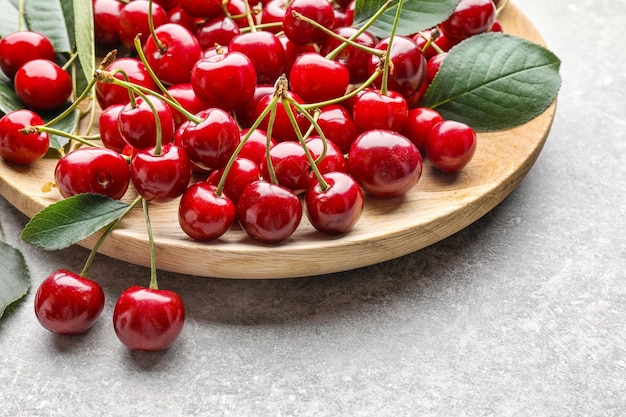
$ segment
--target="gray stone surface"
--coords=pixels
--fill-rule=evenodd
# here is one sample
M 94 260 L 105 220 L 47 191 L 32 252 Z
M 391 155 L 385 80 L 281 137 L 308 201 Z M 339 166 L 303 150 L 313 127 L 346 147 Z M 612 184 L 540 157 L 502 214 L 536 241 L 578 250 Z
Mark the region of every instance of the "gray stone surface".
M 136 415 L 195 416 L 626 416 L 626 236 L 626 99 L 626 56 L 623 45 L 626 25 L 626 1 L 518 0 L 519 5 L 542 32 L 552 50 L 561 57 L 564 82 L 554 125 L 542 154 L 524 181 L 504 202 L 472 226 L 439 243 L 414 254 L 368 268 L 326 276 L 274 281 L 240 281 L 198 278 L 160 272 L 160 284 L 178 291 L 186 302 L 189 317 L 180 339 L 168 352 L 158 354 L 130 353 L 117 341 L 110 322 L 114 300 L 127 285 L 148 280 L 148 270 L 99 256 L 90 271 L 104 287 L 108 298 L 102 320 L 88 333 L 76 338 L 57 338 L 38 326 L 32 311 L 33 291 L 0 321 L 0 416 L 117 416 Z M 19 242 L 19 234 L 27 219 L 0 198 L 0 222 L 5 240 L 23 250 L 31 268 L 34 289 L 47 274 L 62 267 L 80 271 L 88 252 L 79 248 L 45 253 Z

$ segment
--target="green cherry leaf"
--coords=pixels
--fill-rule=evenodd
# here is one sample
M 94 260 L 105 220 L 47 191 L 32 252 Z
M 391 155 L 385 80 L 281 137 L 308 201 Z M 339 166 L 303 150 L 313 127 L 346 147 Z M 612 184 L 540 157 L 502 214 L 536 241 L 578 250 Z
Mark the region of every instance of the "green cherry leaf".
M 17 4 L 16 2 L 9 0 L 0 0 L 0 37 L 3 37 L 11 33 L 19 30 L 19 14 Z M 22 20 L 22 28 L 25 28 L 26 23 Z
M 129 208 L 128 204 L 102 195 L 85 193 L 64 199 L 50 205 L 34 215 L 24 228 L 21 237 L 24 242 L 45 250 L 59 250 L 70 246 L 90 236 L 122 215 Z
M 450 119 L 466 123 L 478 131 L 506 130 L 521 125 L 540 115 L 554 102 L 561 84 L 561 78 L 559 74 L 560 60 L 550 51 L 539 45 L 515 36 L 498 33 L 486 33 L 471 37 L 452 48 L 444 60 L 436 76 L 426 92 L 421 105 L 434 108 L 446 119 Z
M 66 53 L 72 51 L 72 46 L 62 3 L 60 0 L 29 0 L 24 2 L 24 16 L 29 30 L 39 32 L 47 36 L 53 44 L 57 53 Z
M 6 308 L 26 295 L 31 285 L 29 270 L 23 255 L 19 250 L 6 243 L 0 241 L 0 319 L 3 315 Z
M 402 10 L 395 34 L 408 36 L 422 30 L 428 29 L 433 27 L 447 19 L 453 12 L 460 0 L 404 0 Z M 357 0 L 355 6 L 355 12 L 354 25 L 360 27 L 382 7 L 386 2 L 386 0 Z M 369 29 L 369 31 L 380 38 L 386 37 L 391 34 L 397 10 L 397 0 Z
M 85 79 L 89 80 L 93 76 L 95 69 L 95 41 L 94 36 L 93 7 L 92 0 L 73 0 L 73 22 L 76 46 L 79 57 L 79 60 Z

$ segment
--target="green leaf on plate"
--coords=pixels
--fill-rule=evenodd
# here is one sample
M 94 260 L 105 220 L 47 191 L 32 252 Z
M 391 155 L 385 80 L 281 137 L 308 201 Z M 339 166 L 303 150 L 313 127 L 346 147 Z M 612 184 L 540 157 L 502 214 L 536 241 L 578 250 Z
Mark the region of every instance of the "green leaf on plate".
M 92 0 L 73 0 L 73 22 L 76 46 L 84 77 L 88 80 L 93 76 L 95 69 L 95 47 Z
M 22 240 L 32 245 L 45 250 L 56 250 L 68 247 L 83 240 L 115 220 L 127 210 L 128 204 L 102 195 L 94 194 L 79 194 L 52 204 L 39 212 L 26 224 L 21 236 Z
M 447 19 L 452 13 L 460 0 L 404 0 L 402 10 L 396 31 L 396 35 L 409 35 L 417 33 L 419 31 L 431 28 Z M 355 26 L 360 27 L 382 7 L 386 2 L 386 0 L 357 0 L 355 6 Z M 390 7 L 368 30 L 378 37 L 382 38 L 390 35 L 397 11 L 397 1 L 396 4 Z
M 559 74 L 560 60 L 551 52 L 542 46 L 517 37 L 500 33 L 486 33 L 471 37 L 451 49 L 422 100 L 422 105 L 434 108 L 445 118 L 464 122 L 479 131 L 501 130 L 515 127 L 530 121 L 544 112 L 554 102 L 562 81 Z
M 70 133 L 74 133 L 77 129 L 79 121 L 80 115 L 80 111 L 77 109 L 72 112 L 72 113 L 55 123 L 53 127 L 64 132 Z M 51 134 L 50 135 L 50 143 L 49 147 L 52 149 L 59 150 L 63 149 L 69 142 L 69 139 L 67 137 Z M 44 117 L 44 122 L 46 122 L 53 118 L 57 114 L 52 114 L 54 115 Z
M 17 249 L 1 241 L 0 243 L 0 317 L 2 317 L 6 308 L 11 304 L 25 296 L 30 288 L 30 273 L 23 254 Z

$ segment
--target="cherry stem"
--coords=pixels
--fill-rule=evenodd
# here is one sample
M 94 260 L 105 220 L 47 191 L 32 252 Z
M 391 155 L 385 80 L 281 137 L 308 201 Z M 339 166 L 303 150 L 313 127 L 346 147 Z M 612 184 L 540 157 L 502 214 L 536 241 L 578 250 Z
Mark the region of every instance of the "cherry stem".
M 149 213 L 148 205 L 148 201 L 142 198 L 142 203 L 148 237 L 150 250 L 150 281 L 149 288 L 157 290 L 158 289 L 156 267 L 156 263 L 155 244 L 151 224 Z
M 400 17 L 402 10 L 404 0 L 399 0 L 391 32 L 389 36 L 389 40 L 387 48 L 387 52 L 384 56 L 384 65 L 381 85 L 380 92 L 381 95 L 387 95 L 388 87 L 387 85 L 388 83 L 389 72 L 392 66 L 391 57 L 391 53 L 393 42 Z
M 374 80 L 380 76 L 382 72 L 382 68 L 376 68 L 374 72 L 368 79 L 356 88 L 348 93 L 342 96 L 337 98 L 315 103 L 301 104 L 302 109 L 309 110 L 315 108 L 320 108 L 328 105 L 340 103 L 355 96 L 365 89 L 369 87 L 374 81 Z
M 62 66 L 62 69 L 65 71 L 73 64 L 78 57 L 78 53 L 72 53 L 69 58 L 67 62 Z
M 418 32 L 419 36 L 426 40 L 425 44 L 422 48 L 422 52 L 426 51 L 427 47 L 431 47 L 439 54 L 444 53 L 443 49 L 434 42 L 439 38 L 440 34 L 439 30 L 435 27 L 433 31 L 431 31 L 430 36 L 426 36 L 423 31 Z
M 149 0 L 148 8 L 149 8 L 148 16 L 148 20 L 149 30 L 155 44 L 160 53 L 163 54 L 168 50 L 159 39 L 155 32 L 153 17 L 153 0 Z
M 164 95 L 171 100 L 176 101 L 171 94 L 163 84 L 156 74 L 155 74 L 153 70 L 147 61 L 147 59 L 141 45 L 140 37 L 138 35 L 134 40 L 134 45 L 139 58 L 144 65 L 150 76 Z
M 496 17 L 499 17 L 500 13 L 505 9 L 510 2 L 510 0 L 502 0 L 499 4 L 496 10 Z
M 93 147 L 99 147 L 100 145 L 90 141 L 84 137 L 75 135 L 61 130 L 52 128 L 45 125 L 41 125 L 37 126 L 31 126 L 25 127 L 19 130 L 19 132 L 25 135 L 35 133 L 39 133 L 43 132 L 71 139 L 88 146 Z
M 104 229 L 103 234 L 99 238 L 92 249 L 88 257 L 80 274 L 81 277 L 87 277 L 88 271 L 90 267 L 94 260 L 98 250 L 102 244 L 108 236 L 119 224 L 132 209 L 142 200 L 142 196 L 138 196 L 126 209 L 119 217 L 112 222 Z
M 24 0 L 19 0 L 18 5 L 18 31 L 20 32 L 23 30 L 23 26 L 22 21 L 23 23 L 24 9 Z

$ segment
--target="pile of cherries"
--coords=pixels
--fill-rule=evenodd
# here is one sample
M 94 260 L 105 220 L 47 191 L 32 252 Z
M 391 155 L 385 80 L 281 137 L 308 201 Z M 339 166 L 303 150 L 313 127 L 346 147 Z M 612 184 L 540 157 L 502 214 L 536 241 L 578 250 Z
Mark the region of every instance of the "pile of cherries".
M 143 200 L 156 204 L 178 200 L 178 221 L 185 234 L 197 241 L 218 239 L 236 221 L 249 236 L 268 245 L 284 242 L 297 229 L 304 213 L 319 232 L 336 235 L 348 232 L 362 215 L 365 193 L 375 198 L 401 197 L 416 185 L 422 173 L 423 157 L 443 172 L 457 172 L 468 164 L 476 149 L 476 134 L 470 126 L 443 118 L 433 109 L 419 106 L 421 99 L 450 48 L 473 34 L 501 30 L 496 18 L 495 0 L 461 0 L 451 17 L 437 27 L 408 36 L 379 37 L 353 26 L 355 0 L 260 0 L 257 5 L 247 0 L 132 0 L 93 0 L 95 38 L 100 48 L 130 51 L 124 56 L 109 55 L 94 75 L 95 97 L 101 109 L 99 132 L 102 145 L 77 147 L 61 157 L 55 169 L 55 184 L 64 198 L 83 193 L 98 193 L 122 199 L 131 183 Z M 39 33 L 19 32 L 0 39 L 0 68 L 13 79 L 16 93 L 28 109 L 19 109 L 0 118 L 0 157 L 15 164 L 32 164 L 47 153 L 49 129 L 36 112 L 52 110 L 66 104 L 72 92 L 70 76 L 54 62 L 54 52 Z M 58 271 L 43 282 L 36 296 L 37 316 L 46 329 L 63 334 L 80 333 L 89 329 L 102 310 L 104 299 L 98 284 L 70 271 Z M 132 349 L 159 350 L 167 348 L 181 331 L 185 311 L 175 293 L 164 295 L 165 306 L 157 316 L 138 313 L 156 304 L 154 290 L 137 287 L 122 295 L 115 308 L 114 325 L 120 339 Z M 156 320 L 152 334 L 145 334 L 148 320 Z

